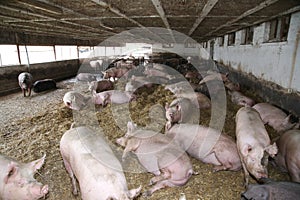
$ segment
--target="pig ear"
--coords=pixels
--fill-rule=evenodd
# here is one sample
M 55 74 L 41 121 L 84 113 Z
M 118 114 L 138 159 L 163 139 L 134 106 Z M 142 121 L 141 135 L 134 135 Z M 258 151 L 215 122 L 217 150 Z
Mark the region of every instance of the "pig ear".
M 270 145 L 265 148 L 265 151 L 272 157 L 273 157 L 277 154 L 278 150 L 276 143 L 274 141 L 273 145 Z
M 29 164 L 33 171 L 36 171 L 41 168 L 44 163 L 46 155 L 45 153 L 44 156 L 41 158 L 37 160 L 30 162 Z
M 289 114 L 284 120 L 283 124 L 288 124 L 290 121 L 291 114 Z
M 165 106 L 166 111 L 169 107 L 169 103 L 166 103 Z
M 105 72 L 105 71 L 101 71 L 101 72 L 104 76 Z
M 9 178 L 13 176 L 17 171 L 17 168 L 15 163 L 13 162 L 11 162 L 8 166 L 8 168 L 6 174 L 4 178 L 4 183 L 7 184 L 9 180 Z
M 248 144 L 246 144 L 242 149 L 242 154 L 244 155 L 248 155 L 249 152 L 252 151 L 252 146 Z

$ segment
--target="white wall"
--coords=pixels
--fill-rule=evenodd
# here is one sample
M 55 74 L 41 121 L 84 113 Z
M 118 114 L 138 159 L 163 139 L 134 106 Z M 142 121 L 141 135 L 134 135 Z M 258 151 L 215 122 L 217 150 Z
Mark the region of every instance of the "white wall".
M 294 90 L 300 91 L 300 40 L 300 11 L 291 15 L 289 31 L 287 41 L 283 42 L 276 42 L 268 43 L 264 42 L 266 22 L 254 27 L 253 44 L 249 45 L 240 45 L 241 31 L 236 32 L 236 41 L 234 46 L 227 46 L 228 35 L 225 35 L 224 42 L 224 46 L 220 47 L 217 40 L 216 41 L 214 47 L 214 52 L 213 59 L 233 68 L 247 73 L 251 73 L 255 76 L 262 79 L 273 82 L 285 88 L 290 88 Z

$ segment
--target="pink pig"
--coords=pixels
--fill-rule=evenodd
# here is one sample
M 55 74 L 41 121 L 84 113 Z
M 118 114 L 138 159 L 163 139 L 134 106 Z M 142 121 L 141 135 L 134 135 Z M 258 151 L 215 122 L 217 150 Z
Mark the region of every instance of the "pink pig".
M 39 159 L 25 164 L 3 155 L 0 155 L 0 164 L 1 168 L 0 179 L 1 179 L 0 184 L 0 199 L 5 200 L 36 200 L 40 198 L 45 196 L 48 192 L 48 185 L 43 185 L 35 180 L 33 176 L 37 171 L 37 170 L 41 168 L 43 164 L 45 159 L 45 155 Z
M 125 147 L 122 159 L 126 157 L 127 153 L 133 151 L 136 155 L 141 163 L 147 171 L 155 175 L 150 181 L 150 185 L 154 185 L 143 195 L 149 196 L 153 194 L 153 192 L 166 187 L 182 186 L 186 184 L 189 179 L 194 172 L 193 171 L 191 162 L 188 156 L 178 145 L 174 143 L 166 136 L 160 133 L 155 132 L 150 130 L 137 129 L 136 125 L 131 122 L 128 122 L 128 130 L 125 136 L 121 138 L 117 139 L 117 143 Z
M 199 110 L 193 103 L 190 99 L 186 98 L 178 98 L 174 100 L 173 100 L 170 105 L 166 102 L 165 108 L 166 112 L 165 115 L 168 121 L 166 125 L 166 129 L 170 129 L 173 124 L 176 123 L 198 123 L 199 121 Z
M 169 130 L 166 129 L 166 135 L 172 138 L 179 143 L 182 148 L 191 156 L 205 163 L 209 163 L 215 165 L 214 171 L 227 170 L 237 171 L 241 169 L 241 162 L 237 150 L 236 144 L 233 139 L 217 130 L 207 127 L 195 124 L 176 124 Z
M 299 147 L 300 141 L 300 130 L 289 130 L 281 135 L 280 138 L 276 141 L 278 148 L 278 153 L 275 158 L 275 161 L 278 166 L 284 171 L 288 172 L 290 176 L 292 181 L 299 182 L 300 182 L 300 145 Z
M 109 103 L 116 104 L 120 104 L 127 103 L 134 99 L 135 99 L 135 95 L 130 92 L 123 91 L 117 90 L 107 90 L 109 91 L 105 91 L 98 93 L 93 92 L 93 99 L 94 103 L 100 105 L 105 106 Z
M 245 186 L 247 186 L 249 181 L 249 173 L 253 175 L 257 180 L 268 177 L 267 167 L 268 161 L 268 156 L 274 157 L 277 153 L 278 150 L 275 142 L 273 145 L 272 145 L 268 134 L 258 112 L 251 107 L 243 107 L 238 110 L 236 117 L 236 129 L 237 147 L 244 171 L 245 179 Z
M 231 101 L 236 104 L 238 105 L 245 106 L 253 106 L 255 103 L 255 101 L 249 97 L 245 96 L 245 95 L 238 91 L 234 91 L 236 90 L 232 91 L 228 91 L 228 92 L 231 96 Z
M 109 199 L 122 200 L 127 200 L 132 199 L 140 194 L 141 187 L 136 189 L 128 190 L 126 179 L 123 172 L 122 167 L 119 161 L 115 156 L 110 147 L 100 133 L 86 127 L 79 127 L 67 130 L 62 137 L 60 143 L 60 151 L 67 171 L 71 177 L 74 195 L 78 195 L 78 190 L 76 184 L 76 179 L 78 180 L 80 188 L 81 196 L 83 200 L 105 200 Z
M 286 131 L 286 130 L 294 128 L 299 126 L 299 124 L 295 123 L 294 124 L 290 123 L 289 118 L 290 120 L 290 115 L 288 115 L 280 109 L 268 103 L 257 103 L 259 104 L 255 104 L 253 107 L 260 115 L 264 123 L 267 124 L 273 128 L 278 132 Z

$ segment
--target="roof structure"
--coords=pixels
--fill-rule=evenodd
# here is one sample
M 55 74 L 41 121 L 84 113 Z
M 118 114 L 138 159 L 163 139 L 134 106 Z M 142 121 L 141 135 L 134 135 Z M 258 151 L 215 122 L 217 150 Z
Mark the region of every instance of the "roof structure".
M 167 33 L 154 33 L 163 38 L 163 34 L 169 34 L 174 42 L 176 42 L 176 37 L 172 35 L 172 30 L 185 34 L 198 42 L 202 42 L 250 26 L 290 13 L 295 12 L 300 10 L 300 0 L 0 0 L 0 34 L 1 32 L 0 44 L 56 45 L 85 45 L 94 46 L 102 42 L 108 38 L 122 32 L 137 28 L 142 28 L 143 30 L 150 31 L 149 27 L 160 27 L 170 31 Z

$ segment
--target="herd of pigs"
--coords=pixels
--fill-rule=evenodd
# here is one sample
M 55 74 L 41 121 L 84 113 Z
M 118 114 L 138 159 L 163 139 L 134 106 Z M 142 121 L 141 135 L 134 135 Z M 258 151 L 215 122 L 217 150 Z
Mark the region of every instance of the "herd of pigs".
M 122 60 L 117 62 L 104 71 L 101 80 L 97 80 L 95 74 L 85 73 L 78 73 L 76 81 L 85 84 L 89 91 L 89 96 L 75 90 L 65 93 L 63 100 L 66 107 L 79 112 L 86 109 L 89 105 L 99 105 L 105 108 L 109 104 L 129 104 L 138 98 L 137 92 L 140 87 L 150 88 L 157 84 L 162 85 L 176 97 L 171 103 L 165 102 L 164 108 L 166 121 L 163 133 L 139 127 L 132 120 L 127 123 L 127 132 L 114 142 L 124 148 L 121 160 L 125 160 L 130 151 L 135 154 L 140 164 L 150 173 L 154 175 L 149 181 L 151 188 L 146 191 L 142 192 L 142 186 L 132 189 L 128 189 L 121 162 L 117 159 L 102 133 L 90 127 L 73 123 L 70 129 L 61 137 L 60 150 L 66 170 L 71 178 L 74 196 L 80 192 L 75 183 L 79 183 L 81 198 L 85 200 L 105 199 L 133 199 L 141 195 L 149 197 L 156 191 L 167 187 L 184 186 L 194 174 L 198 174 L 193 168 L 190 156 L 202 162 L 214 165 L 213 171 L 229 170 L 234 171 L 243 170 L 246 191 L 240 195 L 242 199 L 300 199 L 300 136 L 299 123 L 290 123 L 290 115 L 279 108 L 266 102 L 258 103 L 245 95 L 240 90 L 240 85 L 231 81 L 228 74 L 222 74 L 212 70 L 199 71 L 188 61 L 177 68 L 152 62 L 137 65 L 131 60 Z M 43 166 L 45 157 L 25 164 L 1 154 L 0 159 L 1 166 L 7 166 L 1 173 L 0 197 L 5 200 L 20 199 L 40 199 L 48 193 L 48 186 L 37 182 L 33 177 L 34 173 Z M 212 95 L 218 95 L 224 86 L 232 101 L 241 107 L 235 115 L 236 139 L 219 130 L 202 125 L 199 121 L 200 110 L 212 108 Z M 25 72 L 18 75 L 19 84 L 25 96 L 36 85 L 38 91 L 45 91 L 56 87 L 53 80 L 46 79 L 33 84 L 32 74 Z M 282 170 L 288 172 L 292 181 L 274 181 L 268 178 L 267 166 L 270 159 Z M 278 139 L 272 143 L 265 126 L 271 126 L 278 134 Z M 249 184 L 250 177 L 257 181 L 257 184 Z

